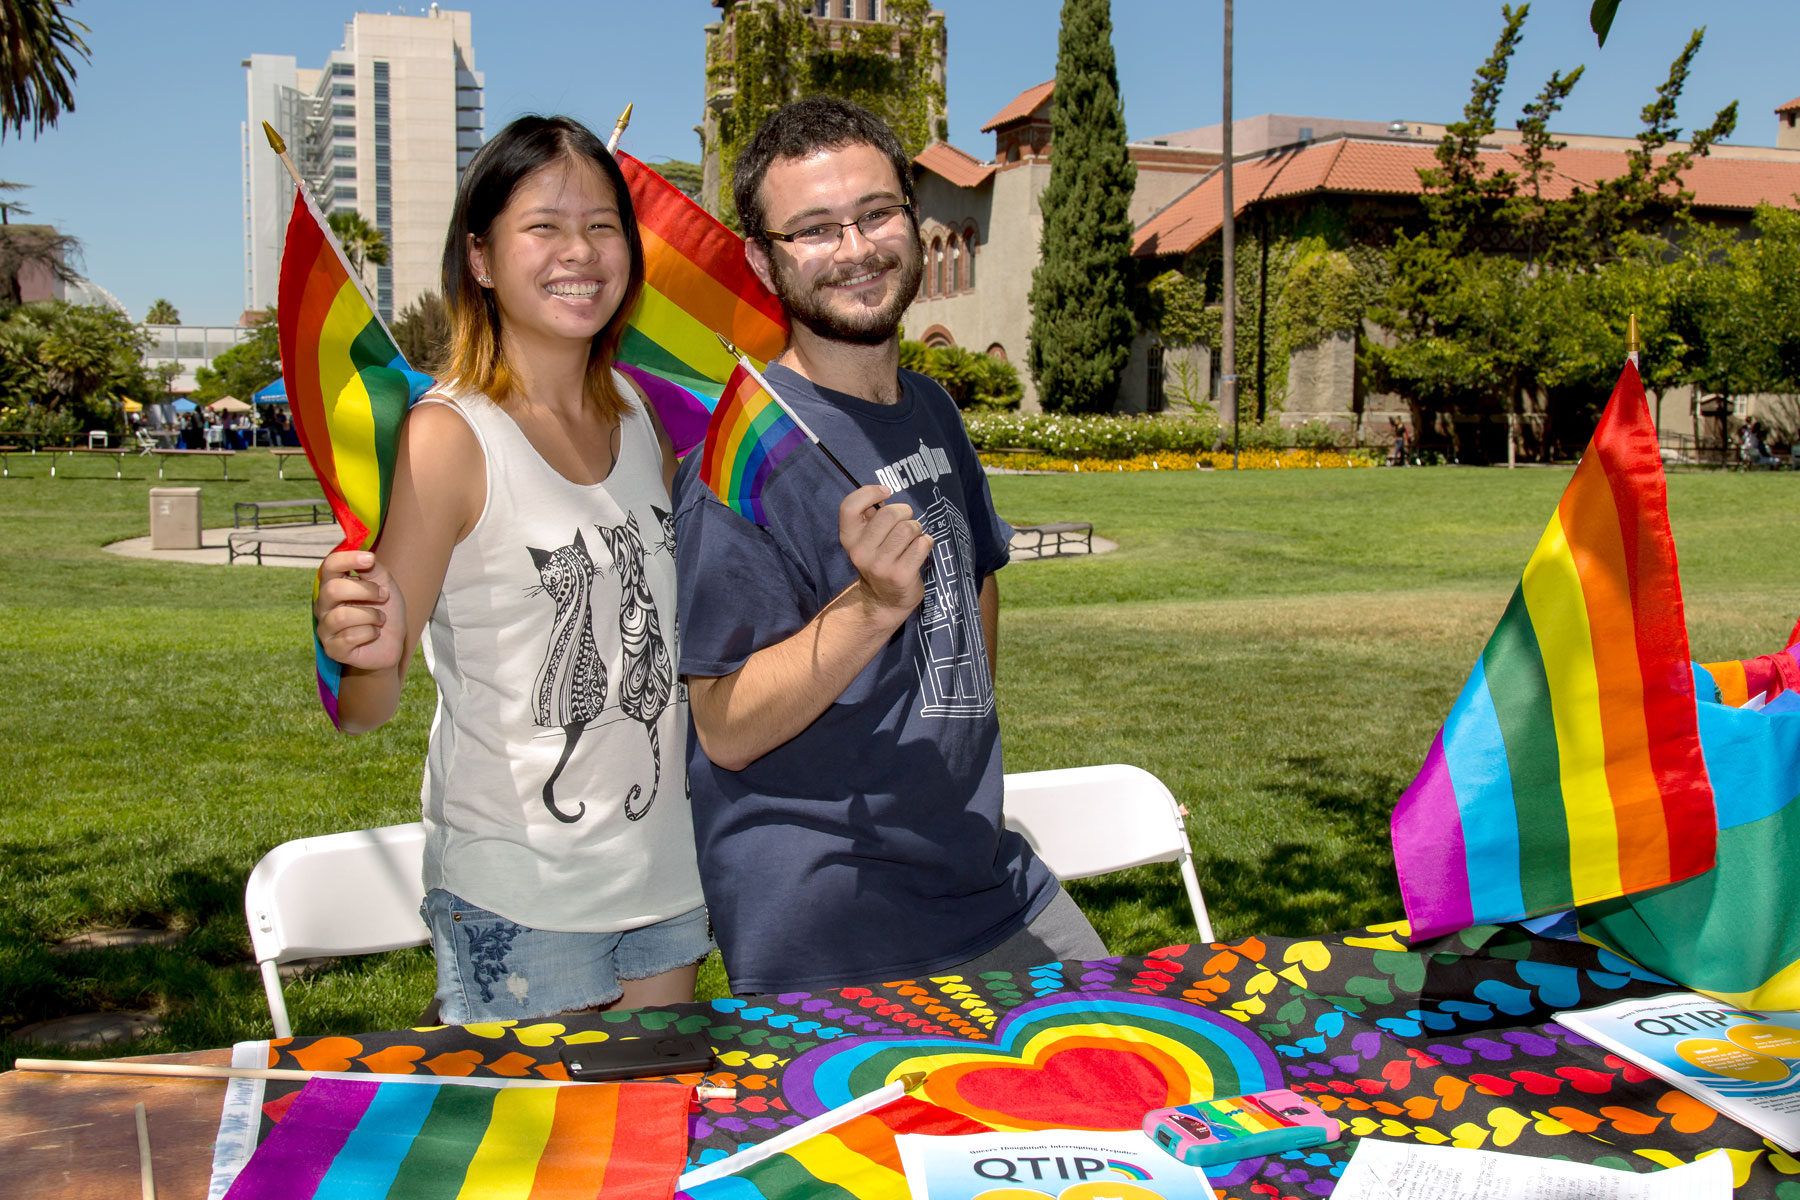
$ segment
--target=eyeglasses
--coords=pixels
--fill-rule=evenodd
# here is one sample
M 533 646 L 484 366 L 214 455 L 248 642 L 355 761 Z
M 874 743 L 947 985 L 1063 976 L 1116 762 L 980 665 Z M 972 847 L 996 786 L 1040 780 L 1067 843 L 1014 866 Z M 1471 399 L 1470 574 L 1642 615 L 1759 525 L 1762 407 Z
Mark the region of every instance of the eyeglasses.
M 809 248 L 834 248 L 840 244 L 847 226 L 854 225 L 866 240 L 895 232 L 895 223 L 902 215 L 910 212 L 910 203 L 901 203 L 871 210 L 852 222 L 823 222 L 805 227 L 790 233 L 764 229 L 764 235 L 770 239 Z

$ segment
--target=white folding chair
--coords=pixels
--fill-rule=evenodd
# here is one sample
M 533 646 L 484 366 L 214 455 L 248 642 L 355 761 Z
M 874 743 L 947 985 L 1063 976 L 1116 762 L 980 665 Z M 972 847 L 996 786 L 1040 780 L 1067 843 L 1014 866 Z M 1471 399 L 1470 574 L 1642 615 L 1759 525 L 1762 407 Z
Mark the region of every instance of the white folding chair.
M 423 825 L 418 822 L 288 841 L 269 851 L 254 868 L 245 887 L 245 911 L 255 958 L 259 966 L 276 1035 L 292 1037 L 278 967 L 282 963 L 310 957 L 367 954 L 426 944 L 430 935 L 418 912 L 423 896 L 421 872 L 425 835 Z
M 1134 765 L 1110 765 L 1005 774 L 1003 807 L 1006 826 L 1020 832 L 1059 880 L 1086 878 L 1155 862 L 1178 862 L 1201 944 L 1213 941 L 1213 933 L 1194 865 L 1184 820 L 1172 794 L 1156 776 Z

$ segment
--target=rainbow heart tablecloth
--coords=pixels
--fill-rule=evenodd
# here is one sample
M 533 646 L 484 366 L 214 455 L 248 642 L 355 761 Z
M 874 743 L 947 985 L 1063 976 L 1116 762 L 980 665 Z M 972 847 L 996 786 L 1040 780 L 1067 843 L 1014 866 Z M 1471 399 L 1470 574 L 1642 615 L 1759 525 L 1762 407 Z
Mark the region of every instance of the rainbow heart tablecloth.
M 265 1058 L 272 1066 L 557 1079 L 565 1045 L 669 1030 L 704 1033 L 721 1054 L 717 1081 L 736 1085 L 737 1100 L 708 1102 L 690 1120 L 690 1161 L 710 1162 L 874 1088 L 901 1071 L 928 1071 L 921 1097 L 999 1129 L 1133 1127 L 1147 1108 L 1285 1085 L 1314 1098 L 1358 1136 L 1473 1146 L 1650 1171 L 1722 1149 L 1736 1166 L 1739 1199 L 1800 1200 L 1800 1162 L 1707 1108 L 1554 1025 L 1552 1013 L 1670 989 L 1669 985 L 1594 946 L 1535 937 L 1516 927 L 1482 927 L 1409 949 L 1398 926 L 1380 926 L 1314 939 L 1250 938 L 1231 944 L 1167 948 L 1147 957 L 1046 965 L 1028 972 L 953 978 L 518 1023 L 268 1042 Z M 1216 1180 L 1222 1195 L 1242 1200 L 1328 1196 L 1354 1141 L 1245 1163 Z M 282 1084 L 265 1095 L 265 1130 L 282 1103 Z

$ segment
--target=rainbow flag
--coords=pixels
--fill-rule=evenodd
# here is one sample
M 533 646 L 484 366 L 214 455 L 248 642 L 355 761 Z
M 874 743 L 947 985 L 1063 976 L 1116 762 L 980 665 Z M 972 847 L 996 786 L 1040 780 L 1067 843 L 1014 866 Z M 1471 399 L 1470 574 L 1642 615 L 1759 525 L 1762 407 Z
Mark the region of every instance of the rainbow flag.
M 907 1133 L 947 1136 L 987 1133 L 990 1127 L 936 1105 L 907 1096 L 903 1096 L 766 1155 L 754 1149 L 683 1176 L 674 1200 L 814 1200 L 818 1197 L 832 1197 L 836 1200 L 911 1200 L 895 1139 L 896 1135 Z
M 500 1087 L 322 1078 L 310 1080 L 231 1185 L 225 1200 L 431 1200 L 470 1196 L 540 1200 L 657 1200 L 668 1197 L 685 1162 L 689 1087 L 653 1083 L 589 1084 L 552 1087 Z
M 706 429 L 706 415 L 717 408 L 739 365 L 714 334 L 723 334 L 760 367 L 784 350 L 789 328 L 778 300 L 762 285 L 745 261 L 743 241 L 654 171 L 626 153 L 615 154 L 627 180 L 644 247 L 646 282 L 620 348 L 619 359 L 641 383 L 644 372 L 682 388 L 689 398 L 691 417 L 671 416 L 673 405 L 657 405 L 680 454 L 695 446 Z
M 278 292 L 279 337 L 284 383 L 296 432 L 345 537 L 337 549 L 368 549 L 379 535 L 390 495 L 400 427 L 409 407 L 430 388 L 433 380 L 409 367 L 384 323 L 374 312 L 310 196 L 298 187 L 284 245 Z M 315 664 L 321 701 L 335 726 L 341 665 L 325 655 L 315 632 Z
M 766 523 L 760 494 L 777 467 L 808 440 L 798 424 L 755 378 L 740 366 L 732 375 L 723 398 L 713 412 L 705 436 L 700 476 L 725 506 L 758 525 Z
M 1396 865 L 1414 938 L 1428 938 L 1469 926 L 1555 912 L 1689 879 L 1713 866 L 1716 832 L 1712 790 L 1701 751 L 1680 586 L 1656 436 L 1635 365 L 1627 364 L 1582 459 L 1497 627 L 1391 822 Z

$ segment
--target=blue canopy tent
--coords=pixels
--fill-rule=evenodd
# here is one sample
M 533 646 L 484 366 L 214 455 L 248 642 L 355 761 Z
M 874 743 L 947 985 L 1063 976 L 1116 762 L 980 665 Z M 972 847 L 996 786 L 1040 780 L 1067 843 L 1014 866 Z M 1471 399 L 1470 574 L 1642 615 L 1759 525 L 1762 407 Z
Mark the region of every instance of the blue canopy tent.
M 196 403 L 188 399 L 182 398 L 174 401 L 172 406 L 176 412 L 185 413 L 195 411 L 198 407 Z
M 254 404 L 265 404 L 288 403 L 283 378 L 279 376 L 270 383 L 251 394 L 250 399 Z

